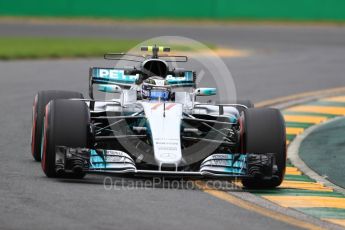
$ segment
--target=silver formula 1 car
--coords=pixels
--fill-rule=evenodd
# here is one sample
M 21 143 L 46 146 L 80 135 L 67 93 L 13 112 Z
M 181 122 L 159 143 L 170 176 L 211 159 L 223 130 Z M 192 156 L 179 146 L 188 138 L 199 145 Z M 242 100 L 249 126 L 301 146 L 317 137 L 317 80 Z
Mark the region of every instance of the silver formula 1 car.
M 196 72 L 188 70 L 172 68 L 169 62 L 174 61 L 188 62 L 187 56 L 158 55 L 171 50 L 169 48 L 150 46 L 142 47 L 142 51 L 151 51 L 151 55 L 138 55 L 119 53 L 106 54 L 105 59 L 133 61 L 139 62 L 138 66 L 118 68 L 104 68 L 96 67 L 90 68 L 89 85 L 89 99 L 85 99 L 81 93 L 65 91 L 41 91 L 36 94 L 33 105 L 32 154 L 35 160 L 40 161 L 44 172 L 49 177 L 58 177 L 81 178 L 86 174 L 93 173 L 140 176 L 157 176 L 185 178 L 215 178 L 225 180 L 240 178 L 244 186 L 250 188 L 268 188 L 280 185 L 285 174 L 286 156 L 286 137 L 284 121 L 279 110 L 268 108 L 255 108 L 249 100 L 242 100 L 213 103 L 199 103 L 197 97 L 216 95 L 216 88 L 196 88 Z M 106 100 L 94 100 L 95 87 L 98 91 L 106 93 Z

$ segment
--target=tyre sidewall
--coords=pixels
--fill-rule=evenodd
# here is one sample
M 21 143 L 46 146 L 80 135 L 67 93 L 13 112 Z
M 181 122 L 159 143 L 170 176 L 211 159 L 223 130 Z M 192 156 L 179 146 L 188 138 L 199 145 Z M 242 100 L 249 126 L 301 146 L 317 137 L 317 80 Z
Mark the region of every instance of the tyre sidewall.
M 90 120 L 89 111 L 87 105 L 82 101 L 76 101 L 61 99 L 50 101 L 46 107 L 46 113 L 44 130 L 43 156 L 42 165 L 43 170 L 48 177 L 73 177 L 73 175 L 61 174 L 57 175 L 55 171 L 55 150 L 56 146 L 61 146 L 87 148 L 88 147 L 88 128 Z M 78 175 L 81 177 L 84 175 Z
M 41 161 L 41 153 L 42 143 L 41 143 L 43 132 L 43 125 L 46 105 L 52 100 L 57 99 L 62 99 L 77 98 L 81 99 L 84 97 L 81 93 L 69 91 L 46 90 L 48 91 L 39 91 L 35 96 L 33 106 L 32 119 L 31 142 L 31 150 L 33 158 L 37 161 Z
M 278 176 L 278 180 L 258 180 L 254 179 L 242 180 L 247 187 L 265 188 L 270 187 L 275 187 L 281 184 L 285 174 L 286 162 L 286 138 L 285 123 L 282 115 L 279 110 L 270 108 L 261 108 L 259 109 L 248 109 L 244 115 L 244 144 L 245 148 L 244 151 L 250 153 L 275 153 L 275 158 L 277 166 L 277 173 L 274 175 Z

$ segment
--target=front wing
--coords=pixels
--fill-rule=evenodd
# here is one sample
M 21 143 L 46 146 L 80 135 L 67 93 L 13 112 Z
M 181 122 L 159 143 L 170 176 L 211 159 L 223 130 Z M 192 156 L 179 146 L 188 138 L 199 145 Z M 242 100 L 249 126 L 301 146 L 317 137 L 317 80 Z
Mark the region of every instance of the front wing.
M 193 171 L 177 168 L 168 171 L 162 170 L 149 170 L 137 169 L 137 163 L 127 153 L 120 151 L 114 150 L 79 148 L 71 148 L 59 145 L 56 149 L 56 173 L 82 172 L 87 173 L 114 174 L 119 175 L 148 176 L 185 177 L 192 178 L 221 178 L 228 179 L 252 177 L 259 177 L 265 179 L 269 179 L 273 177 L 276 169 L 274 153 L 262 153 L 258 154 L 252 153 L 230 153 L 232 154 L 218 153 L 212 154 L 203 160 L 199 167 L 199 171 Z

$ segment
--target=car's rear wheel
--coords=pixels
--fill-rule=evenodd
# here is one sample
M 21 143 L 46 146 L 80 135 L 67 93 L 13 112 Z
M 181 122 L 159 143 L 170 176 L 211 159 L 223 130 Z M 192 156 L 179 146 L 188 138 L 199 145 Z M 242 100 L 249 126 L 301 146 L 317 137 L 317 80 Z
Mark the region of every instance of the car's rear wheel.
M 249 109 L 244 112 L 244 151 L 248 153 L 275 153 L 276 164 L 277 166 L 277 171 L 272 179 L 250 178 L 241 180 L 243 185 L 248 188 L 273 188 L 279 186 L 282 182 L 284 177 L 286 164 L 286 136 L 285 123 L 282 115 L 279 110 L 270 108 L 259 108 L 257 109 Z
M 59 99 L 66 99 L 75 98 L 82 99 L 83 95 L 77 92 L 65 91 L 49 90 L 47 91 L 39 91 L 35 96 L 33 105 L 32 118 L 31 144 L 31 150 L 33 158 L 37 161 L 41 161 L 41 148 L 42 144 L 41 143 L 43 128 L 42 129 L 44 114 L 46 105 L 52 100 Z
M 55 152 L 56 146 L 78 147 L 83 148 L 88 147 L 88 133 L 90 121 L 90 116 L 89 109 L 84 101 L 77 101 L 62 99 L 50 101 L 46 107 L 44 123 L 43 152 L 41 164 L 44 172 L 48 177 L 68 177 L 81 178 L 85 175 L 80 172 L 76 172 L 73 174 L 57 174 L 55 166 Z

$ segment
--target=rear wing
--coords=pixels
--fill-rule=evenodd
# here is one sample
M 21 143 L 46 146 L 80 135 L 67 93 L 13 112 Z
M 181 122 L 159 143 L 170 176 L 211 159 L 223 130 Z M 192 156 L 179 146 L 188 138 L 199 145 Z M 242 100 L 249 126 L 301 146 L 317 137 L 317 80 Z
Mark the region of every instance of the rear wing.
M 196 87 L 196 75 L 194 71 L 186 70 L 185 72 L 184 70 L 183 76 L 179 77 L 168 75 L 167 76 L 165 79 L 167 84 L 168 85 L 172 87 Z
M 109 68 L 105 68 L 93 67 L 94 68 L 90 68 L 90 73 L 91 83 L 94 84 L 114 84 L 130 86 L 131 84 L 135 84 L 136 80 L 139 78 L 139 74 L 133 75 L 126 75 L 124 69 Z
M 135 84 L 136 80 L 139 78 L 139 74 L 133 75 L 126 75 L 124 69 L 115 68 L 101 67 L 91 67 L 89 70 L 89 95 L 92 100 L 93 98 L 93 86 L 94 84 L 117 85 L 128 88 L 132 85 Z
M 128 88 L 135 84 L 138 79 L 139 79 L 140 75 L 139 73 L 134 75 L 129 75 L 125 73 L 125 69 L 116 68 L 100 67 L 91 67 L 89 71 L 89 94 L 92 99 L 93 97 L 93 84 L 103 84 L 118 85 L 125 88 Z M 175 87 L 196 87 L 196 75 L 194 71 L 185 70 L 183 76 L 179 76 L 167 75 L 165 79 L 168 86 Z

